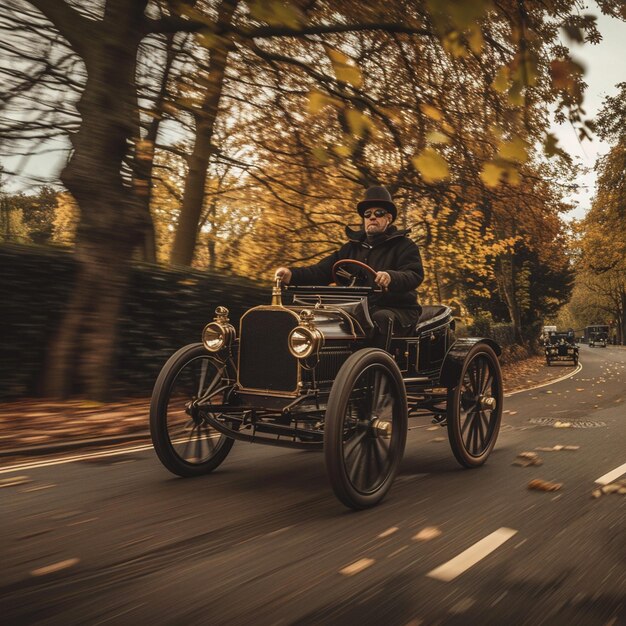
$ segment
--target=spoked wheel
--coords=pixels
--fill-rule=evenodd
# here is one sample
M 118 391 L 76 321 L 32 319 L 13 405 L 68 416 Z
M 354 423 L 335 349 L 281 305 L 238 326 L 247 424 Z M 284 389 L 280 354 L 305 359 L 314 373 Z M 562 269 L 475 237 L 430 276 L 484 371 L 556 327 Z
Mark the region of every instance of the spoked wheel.
M 150 429 L 155 451 L 165 467 L 177 475 L 188 477 L 209 473 L 221 464 L 228 454 L 235 441 L 218 432 L 209 425 L 203 405 L 218 405 L 222 403 L 229 383 L 225 364 L 207 352 L 203 345 L 198 343 L 182 347 L 167 361 L 157 379 L 152 396 L 150 410 Z
M 390 489 L 402 458 L 406 441 L 408 411 L 405 389 L 401 374 L 396 363 L 387 353 L 375 348 L 366 348 L 351 355 L 344 364 L 334 382 L 329 398 L 325 418 L 324 447 L 326 467 L 333 490 L 341 502 L 352 509 L 364 509 L 378 504 Z
M 493 349 L 485 344 L 476 344 L 468 353 L 462 368 L 459 383 L 456 387 L 448 390 L 447 419 L 448 436 L 453 453 L 460 464 L 469 468 L 480 466 L 485 462 L 494 447 L 501 423 L 503 399 L 502 376 L 499 362 Z

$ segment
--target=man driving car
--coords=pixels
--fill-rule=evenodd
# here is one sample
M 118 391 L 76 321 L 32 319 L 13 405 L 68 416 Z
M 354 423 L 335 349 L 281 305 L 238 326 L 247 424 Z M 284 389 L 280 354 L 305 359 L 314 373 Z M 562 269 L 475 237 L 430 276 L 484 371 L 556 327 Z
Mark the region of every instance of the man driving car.
M 363 221 L 362 230 L 355 231 L 346 226 L 347 242 L 339 249 L 315 264 L 298 268 L 278 267 L 274 276 L 285 284 L 300 285 L 328 285 L 333 281 L 332 268 L 338 260 L 358 261 L 371 267 L 376 272 L 372 282 L 383 290 L 373 293 L 368 301 L 371 318 L 375 325 L 373 340 L 374 345 L 384 349 L 388 348 L 392 333 L 399 335 L 408 334 L 418 321 L 422 309 L 417 301 L 416 289 L 422 283 L 424 276 L 422 261 L 418 246 L 408 236 L 409 230 L 399 230 L 393 224 L 397 216 L 397 209 L 388 190 L 383 186 L 373 186 L 367 189 L 364 200 L 358 203 L 356 208 Z

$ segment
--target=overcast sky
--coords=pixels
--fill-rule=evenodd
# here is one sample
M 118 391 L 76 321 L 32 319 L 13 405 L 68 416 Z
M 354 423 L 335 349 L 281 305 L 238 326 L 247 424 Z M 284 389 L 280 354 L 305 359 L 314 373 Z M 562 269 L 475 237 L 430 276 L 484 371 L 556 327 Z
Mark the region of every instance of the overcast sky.
M 626 66 L 624 62 L 626 42 L 626 23 L 600 14 L 596 6 L 592 6 L 589 12 L 598 15 L 598 25 L 603 38 L 598 45 L 585 44 L 572 47 L 572 56 L 583 64 L 586 70 L 584 79 L 588 86 L 583 107 L 588 117 L 595 117 L 607 95 L 616 95 L 616 83 L 626 82 Z M 585 167 L 593 168 L 598 156 L 605 154 L 609 148 L 608 144 L 596 138 L 592 141 L 579 142 L 575 131 L 570 124 L 554 125 L 554 131 L 559 138 L 562 147 Z M 565 217 L 568 219 L 581 218 L 589 207 L 594 191 L 596 173 L 592 171 L 579 177 L 577 181 L 582 188 L 570 197 L 579 205 Z
M 623 60 L 626 41 L 626 23 L 600 14 L 598 7 L 593 3 L 588 12 L 598 15 L 598 25 L 603 38 L 598 45 L 585 44 L 581 45 L 573 44 L 572 51 L 574 58 L 585 66 L 585 80 L 588 85 L 584 105 L 588 117 L 595 117 L 606 95 L 616 95 L 616 83 L 626 82 L 626 64 Z M 592 169 L 597 158 L 608 151 L 609 145 L 598 140 L 579 142 L 575 131 L 569 124 L 555 125 L 553 129 L 560 141 L 560 145 L 582 165 L 592 170 L 578 178 L 579 191 L 570 197 L 578 206 L 566 215 L 566 219 L 582 218 L 589 207 L 593 195 L 596 176 Z M 34 184 L 26 178 L 29 174 L 43 179 L 54 180 L 62 167 L 67 141 L 57 141 L 46 146 L 46 154 L 17 159 L 6 160 L 8 170 L 20 169 L 27 176 L 13 177 L 6 179 L 8 191 L 28 190 Z

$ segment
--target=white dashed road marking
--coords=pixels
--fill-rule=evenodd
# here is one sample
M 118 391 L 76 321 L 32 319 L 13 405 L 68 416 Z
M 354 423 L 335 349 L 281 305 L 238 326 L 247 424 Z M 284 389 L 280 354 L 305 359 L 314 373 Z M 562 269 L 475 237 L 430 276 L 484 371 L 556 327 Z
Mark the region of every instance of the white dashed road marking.
M 512 529 L 503 527 L 495 531 L 449 561 L 430 571 L 426 576 L 447 582 L 452 580 L 480 561 L 517 533 L 519 531 Z
M 595 480 L 595 484 L 606 485 L 612 482 L 626 472 L 626 462 L 620 466 Z

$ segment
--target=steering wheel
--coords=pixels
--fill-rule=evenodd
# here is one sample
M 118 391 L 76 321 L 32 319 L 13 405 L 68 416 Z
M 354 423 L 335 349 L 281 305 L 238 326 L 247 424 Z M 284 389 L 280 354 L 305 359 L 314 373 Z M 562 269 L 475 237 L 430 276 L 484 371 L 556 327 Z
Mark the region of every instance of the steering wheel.
M 344 259 L 336 262 L 332 268 L 332 279 L 337 285 L 344 286 L 362 286 L 375 287 L 374 279 L 377 273 L 372 267 L 360 261 L 348 259 Z

